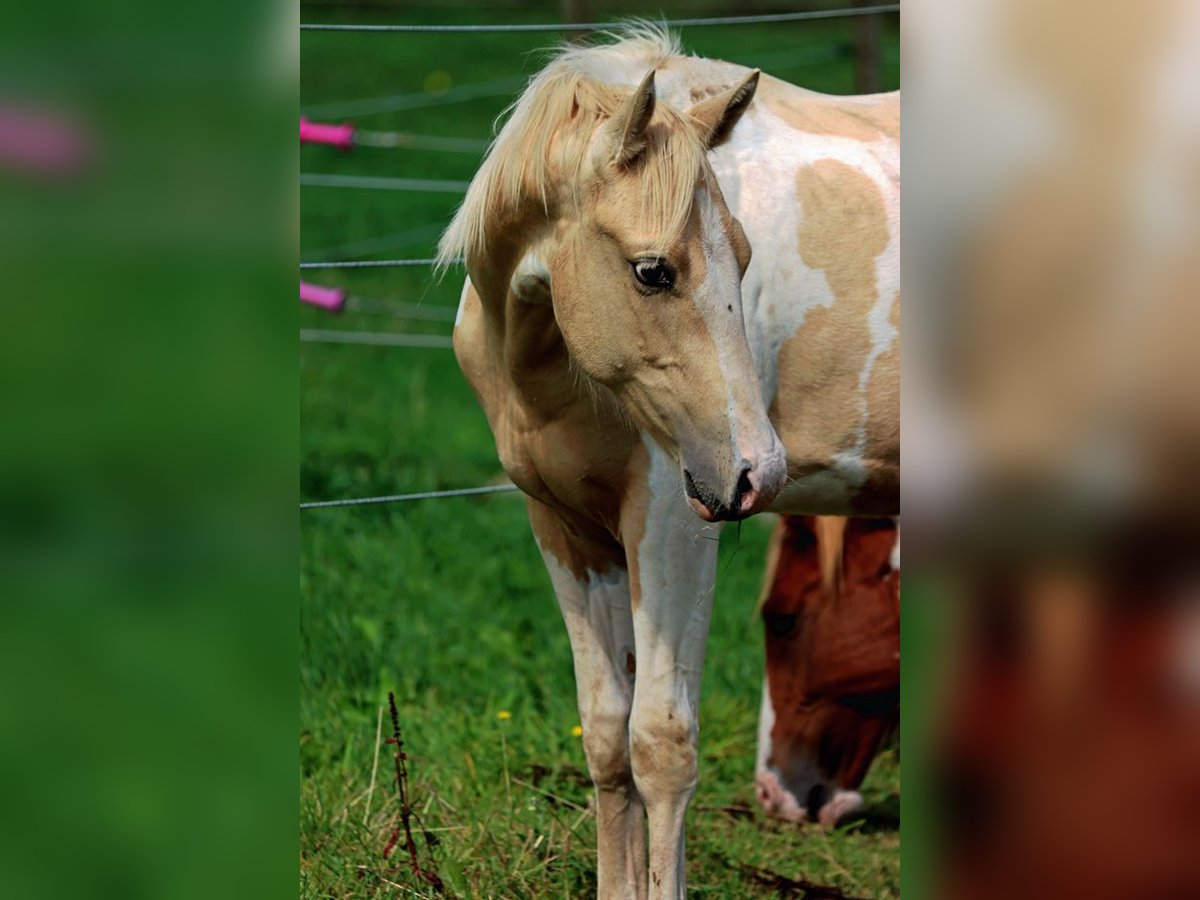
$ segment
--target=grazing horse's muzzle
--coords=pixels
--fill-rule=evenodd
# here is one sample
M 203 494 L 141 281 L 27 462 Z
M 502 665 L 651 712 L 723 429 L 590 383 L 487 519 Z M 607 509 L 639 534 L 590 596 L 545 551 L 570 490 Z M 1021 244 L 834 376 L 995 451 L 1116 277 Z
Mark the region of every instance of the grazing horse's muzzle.
M 857 791 L 836 787 L 831 791 L 825 783 L 816 782 L 805 792 L 801 791 L 801 799 L 775 768 L 759 769 L 756 775 L 756 799 L 769 815 L 797 823 L 814 822 L 830 828 L 836 825 L 839 821 L 862 808 L 864 803 L 862 795 Z

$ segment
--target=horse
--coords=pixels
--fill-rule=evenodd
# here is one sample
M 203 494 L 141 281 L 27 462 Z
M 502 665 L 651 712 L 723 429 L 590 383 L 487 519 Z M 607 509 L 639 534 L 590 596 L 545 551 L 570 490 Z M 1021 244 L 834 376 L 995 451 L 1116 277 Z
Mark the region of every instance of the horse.
M 898 731 L 900 678 L 899 535 L 894 518 L 782 516 L 772 535 L 760 609 L 765 634 L 766 666 L 759 724 L 756 770 L 756 798 L 767 813 L 793 822 L 818 821 L 828 828 L 863 806 L 858 789 L 881 746 Z
M 698 779 L 698 707 L 721 524 L 767 510 L 832 514 L 896 514 L 899 506 L 899 95 L 839 98 L 809 92 L 740 65 L 683 55 L 676 37 L 644 26 L 618 33 L 605 45 L 561 49 L 530 81 L 508 114 L 438 246 L 439 271 L 461 258 L 467 270 L 453 336 L 457 360 L 488 418 L 503 469 L 526 496 L 529 519 L 570 637 L 587 765 L 595 787 L 598 844 L 597 881 L 600 898 L 684 896 L 684 817 Z

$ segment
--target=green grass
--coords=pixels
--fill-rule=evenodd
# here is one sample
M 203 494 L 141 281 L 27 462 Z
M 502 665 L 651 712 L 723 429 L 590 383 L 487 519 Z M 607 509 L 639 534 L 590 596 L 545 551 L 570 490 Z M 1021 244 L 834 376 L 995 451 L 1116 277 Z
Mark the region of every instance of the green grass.
M 594 892 L 595 836 L 577 720 L 569 645 L 518 497 L 503 495 L 302 514 L 300 760 L 302 773 L 300 887 L 304 897 L 425 896 L 401 850 L 381 858 L 398 813 L 388 744 L 380 747 L 377 728 L 388 691 L 395 692 L 409 760 L 412 797 L 426 827 L 441 842 L 424 856 L 454 895 L 469 897 L 583 897 Z M 753 800 L 754 741 L 763 656 L 761 629 L 753 614 L 769 523 L 755 520 L 726 530 L 701 709 L 701 778 L 688 826 L 689 892 L 694 897 L 761 897 L 801 893 L 774 876 L 836 887 L 855 897 L 897 896 L 899 889 L 899 764 L 893 752 L 885 754 L 867 779 L 867 814 L 832 833 L 767 820 Z M 502 477 L 488 428 L 449 351 L 309 344 L 301 346 L 302 438 L 301 493 L 306 500 L 482 485 Z M 373 35 L 306 33 L 302 39 L 302 105 L 422 91 L 430 74 L 458 86 L 532 72 L 547 35 Z M 301 246 L 305 258 L 427 256 L 458 199 L 450 195 L 303 188 Z M 850 36 L 844 22 L 685 33 L 689 50 L 751 63 L 816 90 L 850 92 L 850 61 L 788 66 L 784 57 L 825 58 Z M 301 150 L 301 171 L 451 179 L 470 179 L 478 160 L 470 155 L 362 148 L 349 155 L 311 146 Z M 454 306 L 461 282 L 454 273 L 439 286 L 423 268 L 305 273 L 312 282 L 344 285 L 361 297 Z M 360 127 L 482 138 L 508 95 L 361 118 Z M 525 6 L 509 14 L 457 8 L 399 9 L 374 14 L 375 21 L 553 20 L 557 6 Z M 303 309 L 302 327 L 446 333 L 449 325 L 352 313 L 335 322 L 318 310 Z M 349 20 L 349 15 L 322 7 L 304 11 L 307 21 Z M 346 244 L 376 241 L 360 254 Z

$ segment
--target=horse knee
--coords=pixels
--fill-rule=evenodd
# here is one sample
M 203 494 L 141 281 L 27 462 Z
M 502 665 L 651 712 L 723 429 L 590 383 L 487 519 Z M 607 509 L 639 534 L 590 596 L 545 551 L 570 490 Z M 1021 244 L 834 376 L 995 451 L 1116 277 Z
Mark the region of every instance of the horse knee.
M 627 788 L 632 780 L 629 746 L 627 710 L 615 710 L 589 716 L 584 726 L 583 745 L 590 775 L 596 787 L 602 790 L 615 790 Z
M 630 733 L 632 773 L 640 792 L 649 802 L 658 797 L 676 797 L 682 794 L 690 795 L 696 786 L 697 770 L 696 728 L 693 716 L 677 707 L 650 713 L 635 714 Z

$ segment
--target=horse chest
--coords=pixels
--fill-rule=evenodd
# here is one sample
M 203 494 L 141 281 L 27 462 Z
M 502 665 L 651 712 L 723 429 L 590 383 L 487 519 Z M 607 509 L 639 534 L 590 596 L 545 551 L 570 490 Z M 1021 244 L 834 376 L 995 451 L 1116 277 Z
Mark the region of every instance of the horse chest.
M 511 386 L 495 400 L 495 416 L 490 413 L 498 454 L 506 473 L 524 492 L 567 516 L 581 531 L 599 529 L 615 538 L 619 528 L 621 502 L 629 483 L 634 447 L 639 445 L 636 433 L 618 418 L 598 413 L 589 397 L 547 415 Z

